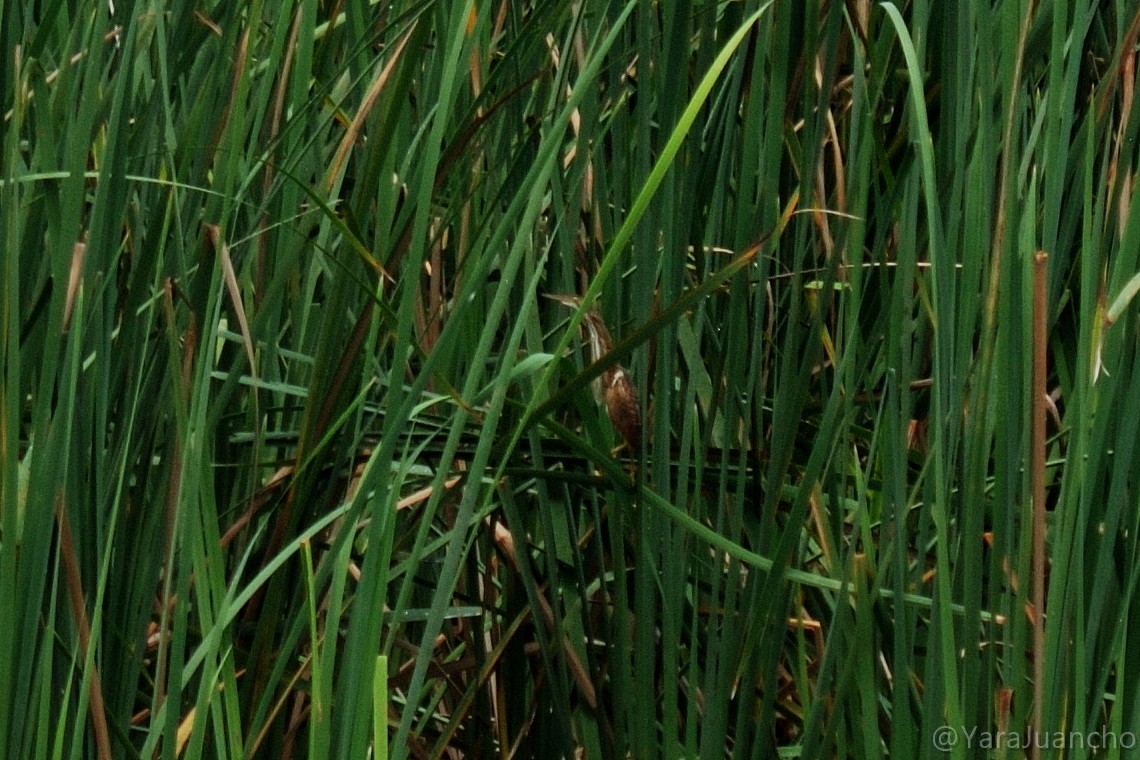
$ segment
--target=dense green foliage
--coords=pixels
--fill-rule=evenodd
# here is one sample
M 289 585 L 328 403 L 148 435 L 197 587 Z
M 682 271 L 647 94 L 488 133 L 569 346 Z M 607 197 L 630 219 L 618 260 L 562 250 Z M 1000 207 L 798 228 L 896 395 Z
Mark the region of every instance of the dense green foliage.
M 1140 577 L 1140 368 L 1132 275 L 1138 271 L 1136 50 L 1140 10 L 1128 2 L 554 2 L 26 0 L 0 5 L 0 757 L 458 757 L 717 758 L 934 756 L 945 724 L 961 757 L 978 754 L 979 729 L 1121 733 L 1140 725 L 1137 581 Z M 588 386 L 617 362 L 627 367 L 641 398 L 643 445 L 625 446 Z M 1046 607 L 1035 604 L 1033 474 L 1044 474 Z M 595 308 L 617 343 L 592 363 L 579 327 Z M 1036 251 L 1048 253 L 1046 320 L 1033 319 Z M 1035 336 L 1048 344 L 1047 398 L 1032 380 Z M 1034 446 L 1031 420 L 1048 407 L 1046 444 Z M 1089 754 L 1051 742 L 1043 756 Z M 581 295 L 580 310 L 542 297 Z

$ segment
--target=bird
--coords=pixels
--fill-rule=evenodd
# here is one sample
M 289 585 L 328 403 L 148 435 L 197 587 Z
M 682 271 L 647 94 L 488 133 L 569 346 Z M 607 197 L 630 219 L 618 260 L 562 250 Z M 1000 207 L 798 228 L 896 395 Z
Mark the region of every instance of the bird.
M 596 403 L 605 407 L 612 425 L 620 434 L 632 452 L 638 451 L 641 443 L 641 410 L 637 391 L 626 368 L 616 361 L 591 383 Z M 586 335 L 590 363 L 596 363 L 612 351 L 613 340 L 599 312 L 594 308 L 584 313 L 582 325 Z M 571 308 L 580 308 L 581 297 L 551 294 L 546 297 Z

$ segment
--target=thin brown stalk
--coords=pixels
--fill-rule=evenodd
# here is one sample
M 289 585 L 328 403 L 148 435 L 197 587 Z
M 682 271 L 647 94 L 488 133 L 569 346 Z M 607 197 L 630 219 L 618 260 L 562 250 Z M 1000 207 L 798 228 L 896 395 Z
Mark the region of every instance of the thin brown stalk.
M 269 144 L 276 146 L 279 138 L 292 69 L 297 48 L 297 42 L 302 19 L 302 10 L 297 8 L 290 31 L 290 38 L 275 91 L 268 136 Z M 265 274 L 268 256 L 268 231 L 270 215 L 267 208 L 262 214 L 258 222 L 253 300 L 255 309 L 260 309 L 265 289 Z M 275 160 L 265 160 L 262 189 L 263 197 L 268 198 L 271 194 L 275 178 Z
M 89 687 L 89 711 L 100 760 L 110 760 L 113 756 L 111 748 L 100 675 L 90 651 L 91 628 L 84 601 L 79 565 L 75 552 L 74 543 L 70 524 L 63 501 L 63 495 L 60 491 L 56 501 L 56 514 L 60 535 L 60 550 L 70 605 L 78 633 L 80 647 L 86 661 L 91 664 Z
M 581 660 L 572 643 L 560 631 L 551 606 L 541 589 L 538 589 L 536 599 L 542 620 L 551 636 L 560 638 L 569 671 L 579 689 L 579 693 L 591 710 L 596 710 L 598 706 L 597 695 L 587 667 Z M 513 534 L 502 524 L 496 523 L 494 536 L 496 543 L 511 567 L 516 573 L 521 575 L 521 569 L 516 550 Z

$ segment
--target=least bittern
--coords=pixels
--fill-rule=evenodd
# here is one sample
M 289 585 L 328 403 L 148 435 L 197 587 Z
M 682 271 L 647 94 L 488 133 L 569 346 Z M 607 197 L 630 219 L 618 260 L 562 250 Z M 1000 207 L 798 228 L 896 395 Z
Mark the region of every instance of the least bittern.
M 604 405 L 612 425 L 622 436 L 632 451 L 636 453 L 640 448 L 641 436 L 641 413 L 637 392 L 626 369 L 621 364 L 614 362 L 591 384 L 596 402 L 600 405 Z M 611 336 L 599 313 L 592 308 L 584 314 L 582 326 L 586 334 L 590 361 L 595 364 L 612 351 L 613 343 Z M 547 297 L 571 308 L 579 308 L 582 300 L 576 296 L 548 295 Z

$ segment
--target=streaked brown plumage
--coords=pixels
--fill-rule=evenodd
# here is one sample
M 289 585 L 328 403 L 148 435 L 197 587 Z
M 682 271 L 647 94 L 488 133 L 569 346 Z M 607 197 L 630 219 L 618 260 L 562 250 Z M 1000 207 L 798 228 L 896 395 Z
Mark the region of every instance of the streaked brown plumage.
M 591 383 L 596 402 L 605 405 L 610 421 L 633 451 L 637 451 L 641 441 L 641 413 L 637 392 L 626 369 L 615 362 Z M 613 344 L 612 338 L 599 313 L 592 309 L 584 314 L 582 325 L 586 333 L 591 363 L 596 363 L 611 352 Z M 549 298 L 572 308 L 579 308 L 582 299 L 573 296 L 549 295 Z

